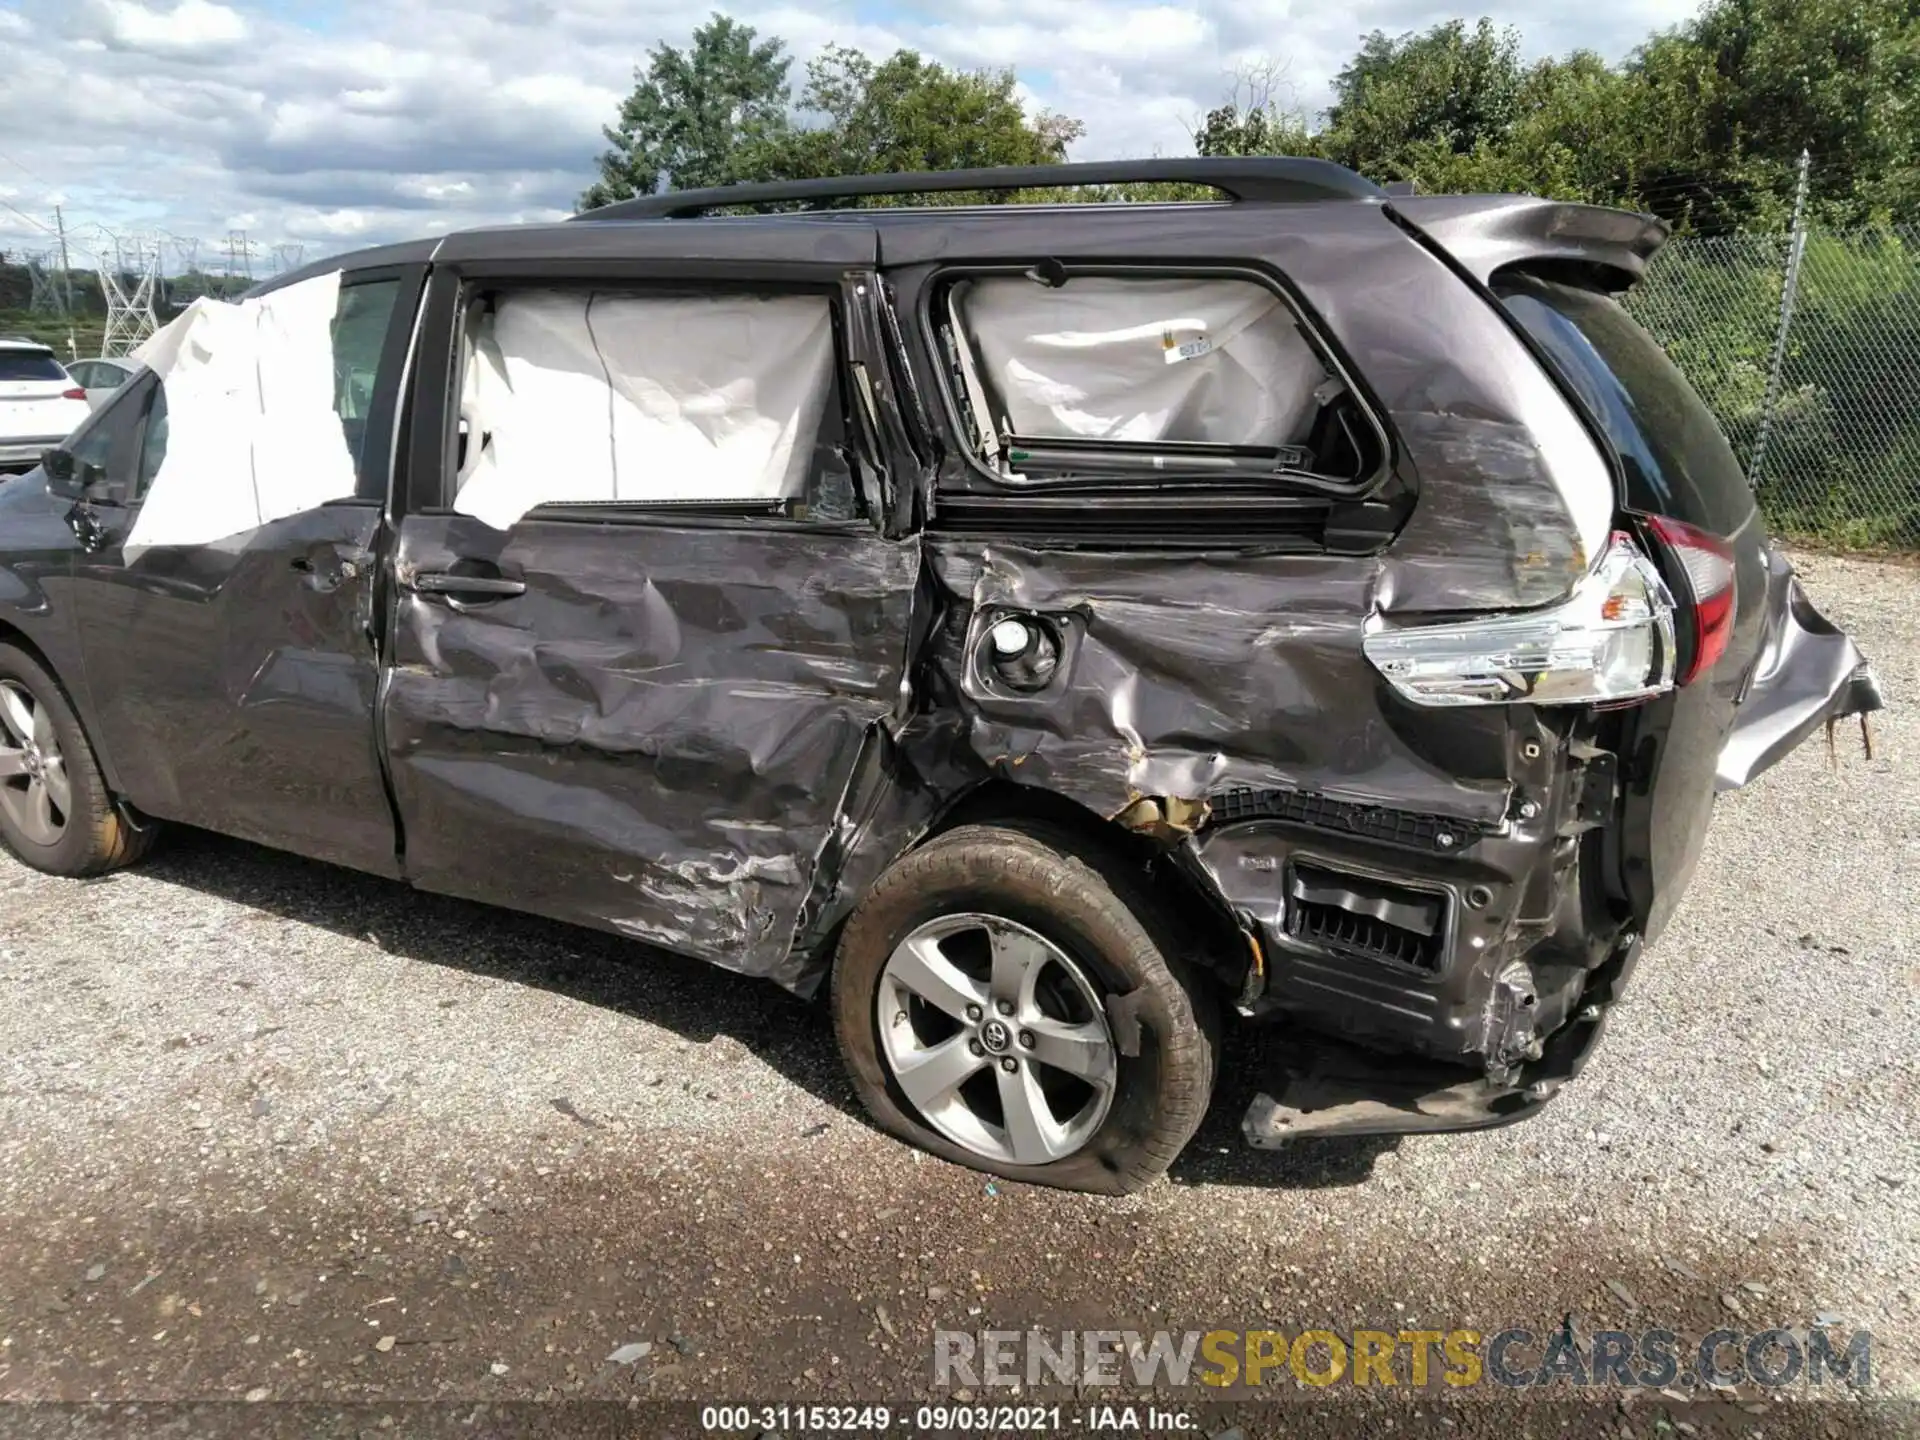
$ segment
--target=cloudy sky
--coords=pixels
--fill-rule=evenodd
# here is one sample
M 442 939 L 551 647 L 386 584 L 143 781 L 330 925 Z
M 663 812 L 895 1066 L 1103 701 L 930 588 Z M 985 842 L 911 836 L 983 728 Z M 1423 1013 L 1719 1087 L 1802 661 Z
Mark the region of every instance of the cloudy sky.
M 600 137 L 650 45 L 681 44 L 707 11 L 650 0 L 0 0 L 0 72 L 8 75 L 0 118 L 0 249 L 43 249 L 57 202 L 83 248 L 110 249 L 109 234 L 198 238 L 200 264 L 223 258 L 231 231 L 248 233 L 259 274 L 300 246 L 306 258 L 379 241 L 503 220 L 558 217 L 591 177 Z M 1031 103 L 1083 118 L 1088 129 L 1073 158 L 1188 152 L 1188 125 L 1222 94 L 1237 62 L 1262 57 L 1283 65 L 1295 104 L 1312 111 L 1325 103 L 1328 81 L 1367 30 L 1418 30 L 1458 12 L 1420 0 L 959 0 L 927 8 L 885 0 L 750 0 L 730 13 L 788 42 L 797 64 L 831 41 L 882 53 L 907 45 L 955 66 L 1015 66 Z M 1693 9 L 1695 0 L 1542 0 L 1487 5 L 1496 21 L 1518 25 L 1531 55 L 1587 46 L 1613 58 Z

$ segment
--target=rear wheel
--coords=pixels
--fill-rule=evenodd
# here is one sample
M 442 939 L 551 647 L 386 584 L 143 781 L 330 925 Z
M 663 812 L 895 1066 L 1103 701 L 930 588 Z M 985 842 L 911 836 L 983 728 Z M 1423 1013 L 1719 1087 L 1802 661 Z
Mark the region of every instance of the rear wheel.
M 1160 909 L 1121 865 L 1073 855 L 1064 836 L 1000 826 L 967 826 L 948 833 L 895 863 L 856 910 L 842 938 L 833 983 L 837 1032 L 861 1098 L 882 1127 L 949 1159 L 1005 1176 L 1072 1189 L 1124 1194 L 1163 1173 L 1199 1125 L 1211 1094 L 1217 1045 L 1212 995 L 1191 988 L 1170 945 Z
M 114 807 L 85 734 L 61 689 L 35 659 L 17 648 L 0 644 L 0 840 L 26 864 L 51 874 L 76 877 L 98 874 L 134 862 L 150 847 L 153 830 L 134 828 Z

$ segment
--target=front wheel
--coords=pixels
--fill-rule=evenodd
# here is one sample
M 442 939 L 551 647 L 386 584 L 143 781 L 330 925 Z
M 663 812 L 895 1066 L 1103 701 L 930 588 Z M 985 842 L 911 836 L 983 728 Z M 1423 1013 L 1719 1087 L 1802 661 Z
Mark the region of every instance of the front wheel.
M 948 1159 L 1005 1176 L 1065 1188 L 1117 1194 L 1137 1190 L 1165 1171 L 1198 1127 L 1211 1095 L 1217 1045 L 1213 997 L 1187 982 L 1158 907 L 1122 865 L 1073 855 L 1062 836 L 1001 826 L 967 826 L 949 832 L 900 860 L 876 884 L 848 922 L 835 963 L 833 991 L 837 1033 L 860 1097 L 881 1127 Z
M 12 646 L 0 645 L 0 841 L 27 865 L 51 874 L 73 877 L 96 875 L 134 862 L 150 847 L 153 829 L 135 829 L 114 806 L 80 722 L 57 683 L 33 657 Z

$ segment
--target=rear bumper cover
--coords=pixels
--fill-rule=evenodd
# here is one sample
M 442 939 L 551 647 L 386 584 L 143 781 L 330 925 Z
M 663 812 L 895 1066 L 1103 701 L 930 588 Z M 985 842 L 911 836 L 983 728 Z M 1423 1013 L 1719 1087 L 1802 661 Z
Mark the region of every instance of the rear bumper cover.
M 1447 897 L 1441 964 L 1428 974 L 1374 962 L 1312 955 L 1291 912 L 1303 892 L 1285 882 L 1294 854 L 1329 855 L 1328 843 L 1235 825 L 1199 850 L 1239 913 L 1256 924 L 1269 958 L 1262 997 L 1247 1011 L 1279 1018 L 1289 1029 L 1241 1122 L 1248 1144 L 1269 1149 L 1305 1137 L 1471 1130 L 1511 1123 L 1533 1114 L 1585 1065 L 1646 941 L 1638 926 L 1609 929 L 1606 907 L 1584 908 L 1563 848 L 1589 828 L 1613 823 L 1611 757 L 1570 745 L 1559 753 L 1571 767 L 1550 779 L 1515 766 L 1516 796 L 1537 799 L 1536 813 L 1517 802 L 1501 830 L 1484 834 L 1453 826 L 1454 841 L 1437 854 L 1428 835 L 1410 832 L 1332 856 L 1357 871 L 1362 861 L 1404 885 L 1423 885 Z M 1824 724 L 1884 708 L 1874 675 L 1855 643 L 1815 609 L 1783 556 L 1769 549 L 1764 634 L 1719 751 L 1714 788 L 1737 789 L 1772 766 Z M 1521 722 L 1515 709 L 1518 748 L 1533 740 L 1552 759 L 1552 737 Z M 1242 869 L 1252 869 L 1264 884 L 1233 883 Z
M 1629 981 L 1644 944 L 1638 935 L 1627 935 L 1585 986 L 1573 1018 L 1545 1040 L 1539 1055 L 1500 1078 L 1456 1065 L 1383 1054 L 1319 1034 L 1293 1036 L 1242 1116 L 1242 1136 L 1250 1146 L 1271 1150 L 1300 1139 L 1471 1130 L 1498 1127 L 1531 1117 L 1579 1073 L 1599 1042 L 1608 1012 Z
M 1781 554 L 1768 550 L 1767 628 L 1763 645 L 1716 767 L 1716 790 L 1739 789 L 1778 762 L 1822 725 L 1885 708 L 1874 674 L 1853 640 L 1818 612 Z

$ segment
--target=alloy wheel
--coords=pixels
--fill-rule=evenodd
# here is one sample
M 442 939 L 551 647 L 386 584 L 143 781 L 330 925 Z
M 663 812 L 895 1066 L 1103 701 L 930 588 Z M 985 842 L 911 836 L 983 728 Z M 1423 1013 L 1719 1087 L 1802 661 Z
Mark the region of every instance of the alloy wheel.
M 50 714 L 24 686 L 13 680 L 0 680 L 0 810 L 27 841 L 48 848 L 58 843 L 65 832 L 71 810 L 71 785 Z
M 1116 1052 L 1099 992 L 1084 969 L 1061 948 L 1029 927 L 990 914 L 966 913 L 942 917 L 918 926 L 894 948 L 881 974 L 876 1002 L 881 1051 L 895 1082 L 928 1125 L 956 1144 L 990 1161 L 1026 1166 L 1046 1165 L 1076 1153 L 1097 1132 L 1111 1105 L 1117 1081 Z

